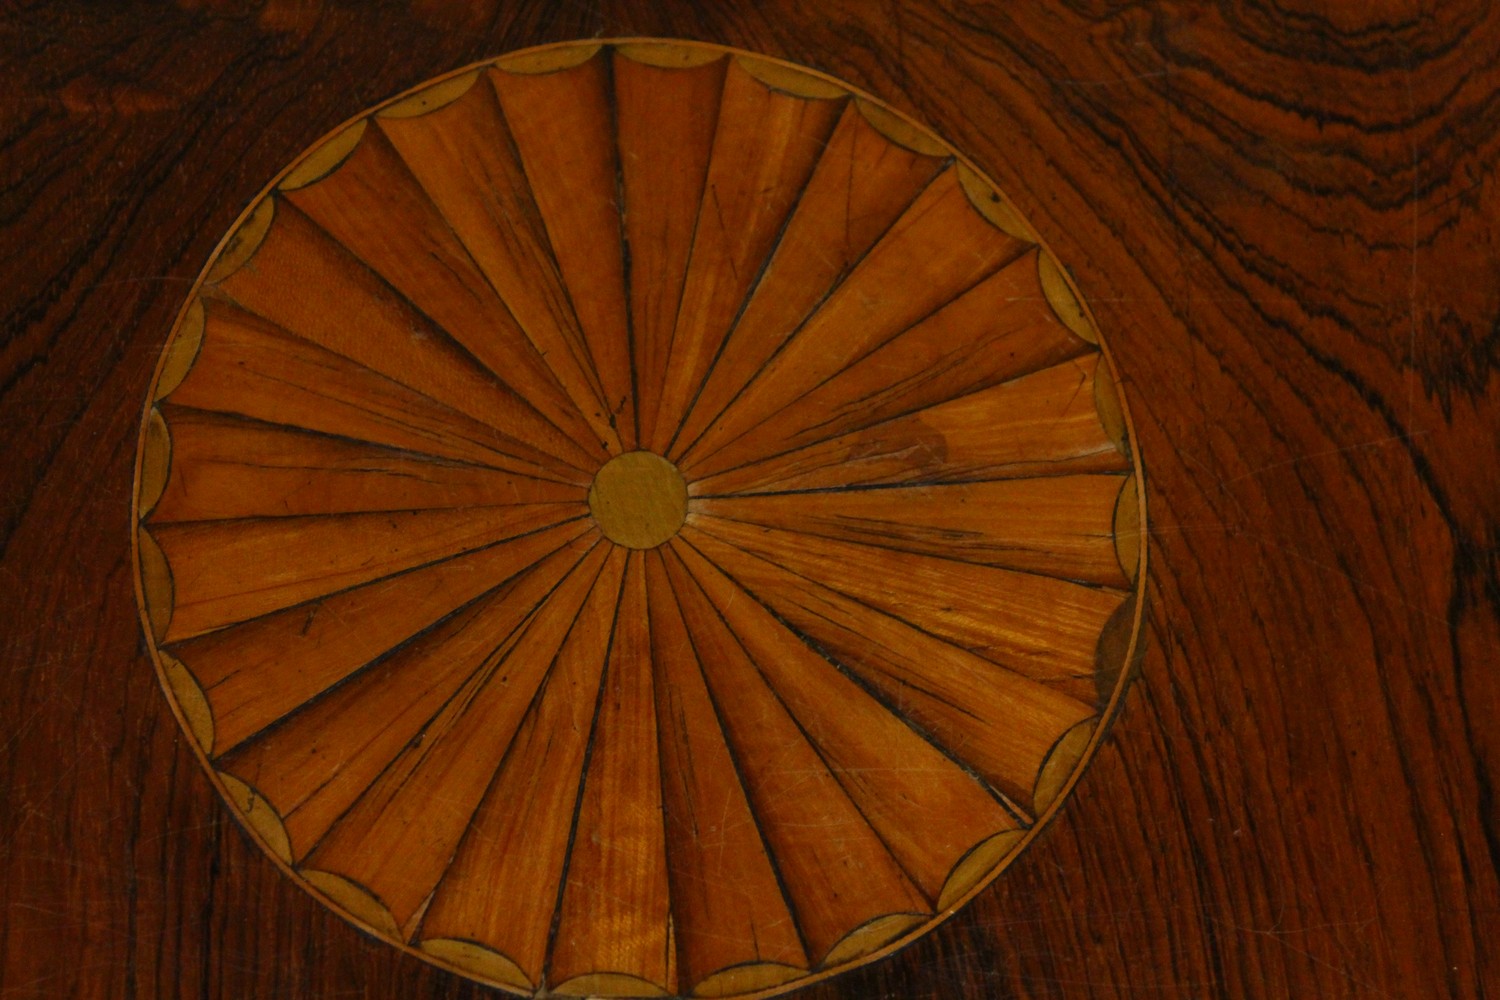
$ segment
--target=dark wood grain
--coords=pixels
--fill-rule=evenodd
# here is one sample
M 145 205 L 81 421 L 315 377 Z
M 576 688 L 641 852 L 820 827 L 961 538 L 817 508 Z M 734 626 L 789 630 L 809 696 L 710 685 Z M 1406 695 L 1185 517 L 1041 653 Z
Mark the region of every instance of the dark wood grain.
M 1336 4 L 950 3 L 502 4 L 495 0 L 369 4 L 188 0 L 172 5 L 10 4 L 0 16 L 0 330 L 0 552 L 0 997 L 484 997 L 487 992 L 363 937 L 286 880 L 233 823 L 191 755 L 145 658 L 129 577 L 129 475 L 150 371 L 190 283 L 217 240 L 277 169 L 349 115 L 442 71 L 515 47 L 579 36 L 676 35 L 734 44 L 825 69 L 922 118 L 991 174 L 1070 268 L 1119 359 L 1146 464 L 1152 521 L 1148 651 L 1121 717 L 1058 819 L 1022 859 L 959 916 L 892 958 L 809 989 L 806 997 L 1477 997 L 1500 986 L 1500 801 L 1500 314 L 1500 17 L 1480 2 Z

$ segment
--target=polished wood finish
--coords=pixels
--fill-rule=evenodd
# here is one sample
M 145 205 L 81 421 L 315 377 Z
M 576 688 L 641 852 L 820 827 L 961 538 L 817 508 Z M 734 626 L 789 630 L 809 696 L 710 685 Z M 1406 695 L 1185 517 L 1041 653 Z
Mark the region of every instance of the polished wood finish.
M 1053 258 L 985 178 L 933 135 L 876 100 L 807 69 L 718 46 L 633 39 L 548 46 L 462 70 L 376 108 L 300 158 L 244 215 L 196 284 L 163 358 L 142 431 L 136 508 L 142 609 L 165 689 L 215 781 L 268 853 L 323 902 L 402 949 L 489 984 L 546 996 L 770 995 L 878 958 L 954 913 L 1037 836 L 1103 735 L 1140 644 L 1141 470 L 1121 393 L 1095 327 Z M 713 121 L 705 169 L 691 128 L 678 154 L 700 180 L 694 212 L 677 189 L 626 182 L 623 166 L 667 107 Z M 672 323 L 636 335 L 630 303 L 682 270 Z M 537 223 L 526 254 L 488 255 L 516 238 L 510 215 Z M 340 428 L 324 413 L 322 368 L 335 374 Z M 800 508 L 829 520 L 775 517 Z
M 898 954 L 810 988 L 806 996 L 1481 996 L 1496 989 L 1497 671 L 1494 319 L 1496 18 L 1483 5 L 1227 5 L 665 4 L 606 7 L 419 3 L 385 9 L 229 1 L 145 9 L 58 4 L 4 15 L 4 298 L 4 648 L 0 852 L 5 994 L 20 996 L 482 996 L 488 991 L 361 935 L 291 884 L 233 823 L 194 763 L 193 741 L 217 742 L 174 665 L 164 665 L 194 736 L 172 723 L 140 643 L 127 548 L 130 465 L 150 373 L 196 271 L 274 171 L 372 102 L 458 65 L 535 42 L 604 35 L 687 35 L 773 53 L 847 78 L 927 121 L 992 175 L 1066 266 L 1117 354 L 1147 470 L 1152 539 L 1147 654 L 1120 719 L 1053 825 L 972 905 Z M 585 489 L 588 477 L 541 465 L 533 443 L 464 434 L 510 403 L 466 393 L 472 412 L 427 411 L 410 444 L 471 465 L 510 462 L 469 496 L 527 477 Z M 413 393 L 395 393 L 373 414 L 347 405 L 370 389 L 336 364 L 327 404 L 287 402 L 344 427 L 390 426 L 381 414 L 421 412 Z M 249 323 L 227 300 L 212 323 L 236 340 L 244 380 L 279 371 L 276 331 Z M 747 496 L 731 514 L 840 540 L 841 519 Z M 759 930 L 764 949 L 744 983 L 769 983 L 807 957 Z M 208 496 L 226 516 L 257 516 L 228 465 Z M 432 952 L 479 963 L 457 910 Z M 734 811 L 751 808 L 703 790 L 662 785 L 663 799 Z M 462 682 L 463 664 L 419 661 L 406 668 L 437 686 Z M 685 568 L 646 560 L 646 603 L 669 582 Z M 1108 569 L 1069 520 L 1067 558 Z M 432 384 L 464 377 L 448 363 L 424 370 L 379 357 Z M 589 387 L 557 379 L 551 403 L 560 415 Z M 543 309 L 530 332 L 579 345 L 589 330 L 548 331 Z M 317 453 L 327 469 L 363 468 L 359 454 Z M 707 688 L 656 714 L 703 712 Z M 587 544 L 557 537 L 557 559 L 577 563 Z M 385 489 L 338 489 L 371 509 Z M 314 827 L 344 810 L 327 802 L 308 814 Z M 603 407 L 583 423 L 604 442 Z M 312 726 L 300 752 L 318 758 Z M 281 449 L 262 433 L 248 448 Z

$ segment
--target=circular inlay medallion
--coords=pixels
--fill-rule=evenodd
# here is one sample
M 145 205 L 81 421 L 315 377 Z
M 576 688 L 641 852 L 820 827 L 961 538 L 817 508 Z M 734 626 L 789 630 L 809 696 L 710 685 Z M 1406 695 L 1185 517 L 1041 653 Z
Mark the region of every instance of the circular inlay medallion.
M 930 929 L 985 887 L 1056 811 L 1118 705 L 1140 626 L 1142 492 L 1129 424 L 1106 353 L 1066 274 L 1011 204 L 960 154 L 886 105 L 818 73 L 719 46 L 633 41 L 557 45 L 466 68 L 354 119 L 293 163 L 251 206 L 205 267 L 164 350 L 142 428 L 135 500 L 142 615 L 166 693 L 217 786 L 260 845 L 297 883 L 368 932 L 461 975 L 528 995 L 769 995 L 877 958 Z
M 603 535 L 612 542 L 634 549 L 655 548 L 676 535 L 684 523 L 688 509 L 688 489 L 682 474 L 671 462 L 652 452 L 632 451 L 611 458 L 596 474 L 588 494 L 590 512 Z

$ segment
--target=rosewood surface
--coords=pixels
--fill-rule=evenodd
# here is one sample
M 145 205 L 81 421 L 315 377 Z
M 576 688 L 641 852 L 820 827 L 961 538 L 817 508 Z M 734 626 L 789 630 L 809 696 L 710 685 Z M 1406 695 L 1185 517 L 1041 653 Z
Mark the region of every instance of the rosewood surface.
M 386 96 L 474 60 L 542 42 L 592 36 L 678 36 L 731 44 L 827 70 L 928 123 L 993 177 L 1067 266 L 1116 355 L 1143 455 L 1151 523 L 1146 656 L 1117 723 L 1054 824 L 969 908 L 895 956 L 809 988 L 806 997 L 1479 997 L 1500 987 L 1500 814 L 1492 783 L 1500 758 L 1500 189 L 1500 18 L 1487 5 L 1068 2 L 1064 4 L 602 4 L 183 2 L 174 5 L 10 4 L 0 16 L 0 313 L 5 316 L 0 354 L 0 630 L 0 996 L 13 997 L 486 996 L 488 991 L 363 936 L 290 883 L 229 818 L 165 704 L 140 634 L 131 582 L 131 474 L 142 403 L 175 313 L 217 241 L 275 172 L 325 132 Z

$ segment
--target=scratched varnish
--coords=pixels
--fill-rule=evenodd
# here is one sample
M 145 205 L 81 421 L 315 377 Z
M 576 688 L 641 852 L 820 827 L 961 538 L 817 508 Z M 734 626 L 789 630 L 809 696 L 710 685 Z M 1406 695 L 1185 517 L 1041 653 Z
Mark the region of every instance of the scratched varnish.
M 159 363 L 140 437 L 135 506 L 141 611 L 164 687 L 220 792 L 281 869 L 357 926 L 435 964 L 509 991 L 566 996 L 768 996 L 869 961 L 933 929 L 1008 866 L 1064 801 L 1120 702 L 1140 629 L 1144 557 L 1140 461 L 1111 361 L 1066 272 L 1011 203 L 967 160 L 913 120 L 825 75 L 724 47 L 636 40 L 562 44 L 464 68 L 346 123 L 281 173 L 222 242 L 193 288 Z

